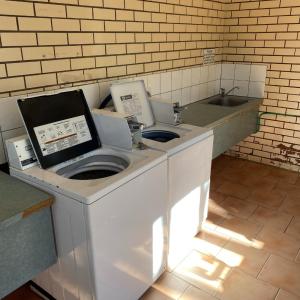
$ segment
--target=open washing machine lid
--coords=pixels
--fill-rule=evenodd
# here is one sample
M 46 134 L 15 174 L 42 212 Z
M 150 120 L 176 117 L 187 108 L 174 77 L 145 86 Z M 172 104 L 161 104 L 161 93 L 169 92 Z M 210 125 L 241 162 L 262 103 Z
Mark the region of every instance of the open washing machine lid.
M 130 115 L 135 115 L 138 122 L 143 123 L 145 127 L 153 126 L 155 122 L 152 110 L 149 102 L 147 98 L 147 94 L 143 80 L 134 81 L 114 84 L 110 87 L 112 97 L 116 111 Z
M 127 114 L 136 116 L 138 122 L 143 123 L 146 130 L 143 130 L 142 134 L 143 138 L 155 141 L 159 143 L 166 143 L 175 139 L 181 138 L 179 134 L 170 130 L 156 130 L 152 128 L 155 124 L 154 115 L 152 111 L 151 106 L 147 98 L 147 94 L 143 80 L 139 80 L 135 81 L 113 84 L 110 88 L 112 97 L 116 111 Z
M 56 94 L 41 96 L 18 100 L 18 105 L 28 134 L 41 167 L 45 169 L 79 156 L 96 149 L 100 147 L 101 145 L 92 117 L 82 90 L 75 90 Z

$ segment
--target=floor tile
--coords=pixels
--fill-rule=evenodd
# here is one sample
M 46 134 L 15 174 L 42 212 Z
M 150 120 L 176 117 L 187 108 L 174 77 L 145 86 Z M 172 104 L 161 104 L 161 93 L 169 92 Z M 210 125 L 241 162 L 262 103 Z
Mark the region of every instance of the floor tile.
M 282 204 L 280 208 L 280 210 L 287 213 L 295 216 L 299 216 L 300 218 L 300 197 L 290 197 L 288 195 Z
M 241 218 L 247 218 L 254 212 L 257 207 L 257 204 L 247 201 L 238 199 L 238 198 L 233 197 L 229 196 L 219 205 L 224 208 L 224 210 L 235 216 L 237 216 Z
M 300 196 L 300 185 L 294 185 L 292 188 L 286 191 L 288 197 L 293 198 L 298 198 L 299 200 Z
M 225 219 L 230 217 L 227 213 L 226 211 L 225 214 L 223 209 L 222 208 L 222 213 L 220 213 L 220 209 L 219 208 L 216 210 L 209 210 L 207 220 L 206 218 L 206 223 L 210 223 L 212 225 L 214 224 L 216 228 L 216 225 L 223 223 Z
M 286 213 L 277 211 L 278 210 L 262 207 L 260 205 L 248 219 L 250 221 L 256 222 L 265 226 L 269 227 L 283 231 L 286 229 L 291 220 L 293 216 Z
M 226 196 L 222 194 L 217 192 L 212 191 L 210 192 L 209 203 L 209 207 L 208 220 L 215 223 L 215 224 L 219 224 L 221 222 L 225 219 L 229 217 L 229 215 L 226 209 L 225 209 L 220 205 L 226 198 Z
M 275 299 L 276 300 L 300 300 L 300 297 L 299 297 L 288 292 L 284 290 L 280 289 L 279 293 L 278 294 Z
M 180 300 L 216 300 L 218 299 L 201 290 L 192 286 L 190 286 L 179 299 Z
M 222 248 L 227 242 L 229 238 L 215 231 L 204 228 L 203 229 L 194 239 L 193 244 L 193 249 L 205 254 L 214 256 L 218 254 Z
M 249 176 L 249 177 L 243 184 L 252 188 L 258 191 L 271 191 L 276 186 L 276 182 L 274 179 L 267 177 L 269 176 L 264 177 L 260 177 L 256 175 L 258 174 L 252 174 L 252 176 Z
M 141 300 L 173 300 L 177 298 L 172 298 L 159 291 L 152 287 L 150 287 L 140 299 Z
M 248 180 L 251 175 L 244 168 L 234 169 L 230 168 L 226 168 L 224 169 L 218 173 L 218 177 L 223 178 L 223 180 L 229 181 L 231 182 L 240 183 L 242 184 Z
M 246 243 L 254 238 L 261 229 L 260 225 L 253 222 L 236 217 L 231 217 L 233 218 L 227 219 L 222 223 L 216 227 L 216 231 L 229 237 L 240 241 Z
M 251 195 L 247 200 L 250 201 L 257 203 L 262 206 L 275 209 L 280 207 L 283 203 L 284 200 L 286 196 L 286 193 L 282 191 L 273 191 L 275 190 L 270 191 L 256 190 L 254 189 L 253 193 Z
M 217 258 L 225 263 L 231 267 L 240 269 L 251 276 L 256 277 L 260 271 L 270 255 L 268 252 L 258 247 L 255 247 L 255 244 L 244 245 L 232 240 L 227 243 L 217 256 Z
M 256 279 L 238 270 L 234 270 L 224 282 L 223 285 L 223 291 L 216 296 L 223 300 L 273 300 L 278 290 L 278 289 L 265 282 Z
M 300 217 L 298 216 L 299 217 L 295 217 L 289 225 L 286 231 L 287 234 L 295 238 L 300 240 Z
M 225 155 L 221 155 L 212 161 L 212 169 L 219 171 L 223 170 L 226 168 L 239 168 L 245 165 L 246 161 L 244 160 L 236 159 L 232 157 Z
M 223 179 L 212 174 L 210 184 L 210 190 L 212 191 L 216 191 L 223 183 Z
M 224 182 L 217 190 L 217 191 L 226 195 L 231 196 L 242 199 L 246 199 L 250 194 L 250 189 L 247 187 L 243 185 L 237 183 L 233 183 L 228 181 L 224 181 Z
M 300 176 L 298 173 L 298 177 L 295 183 L 295 186 L 298 186 L 299 188 L 300 184 Z
M 286 192 L 292 196 L 296 196 L 299 195 L 300 191 L 300 189 L 299 185 L 287 183 L 283 181 L 278 181 L 275 187 L 275 189 L 281 190 Z
M 258 278 L 264 281 L 268 282 L 273 285 L 281 288 L 298 296 L 300 296 L 300 265 L 278 256 L 271 256 L 264 267 Z
M 193 239 L 193 251 L 177 267 L 173 273 L 165 273 L 144 296 L 143 300 L 214 300 L 218 299 L 239 300 L 293 300 L 300 299 L 300 177 L 295 173 L 273 167 L 222 155 L 213 161 L 208 219 L 204 222 L 202 231 Z
M 174 271 L 175 275 L 206 292 L 213 295 L 220 289 L 222 283 L 222 279 L 226 278 L 231 269 L 225 264 L 214 257 L 206 255 L 196 251 L 192 251 L 191 253 Z
M 211 191 L 209 195 L 209 203 L 219 204 L 223 202 L 226 198 L 227 196 L 221 193 L 215 191 Z
M 296 257 L 300 248 L 300 240 L 295 239 L 291 237 L 285 233 L 281 232 L 281 231 L 270 228 L 265 228 L 257 235 L 257 240 L 261 241 L 264 244 L 263 249 L 272 253 L 272 254 L 276 254 L 291 260 L 294 260 Z
M 177 299 L 179 296 L 183 294 L 184 290 L 188 287 L 188 283 L 168 272 L 165 272 L 155 283 L 152 287 L 161 293 L 173 299 Z
M 268 174 L 269 179 L 270 178 L 274 178 L 274 179 L 279 181 L 282 183 L 286 183 L 295 184 L 298 178 L 298 174 L 299 173 L 274 167 Z
M 256 177 L 261 178 L 268 175 L 272 167 L 262 164 L 249 161 L 247 161 L 247 165 L 245 167 L 247 168 L 247 172 L 251 174 L 254 174 Z

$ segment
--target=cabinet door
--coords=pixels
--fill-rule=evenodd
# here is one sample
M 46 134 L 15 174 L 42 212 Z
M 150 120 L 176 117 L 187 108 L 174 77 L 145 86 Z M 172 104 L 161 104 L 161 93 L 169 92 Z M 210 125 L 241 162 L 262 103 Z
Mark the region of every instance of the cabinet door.
M 169 182 L 168 225 L 168 238 L 169 242 L 168 257 L 168 268 L 171 270 L 186 256 L 191 249 L 191 245 L 193 238 L 198 232 L 201 227 L 203 219 L 206 215 L 209 185 L 210 173 L 212 154 L 212 146 L 213 138 L 210 137 L 176 154 L 169 158 Z
M 214 133 L 214 139 L 213 158 L 215 158 L 243 140 L 250 135 L 257 131 L 258 114 L 257 110 L 251 110 L 240 113 L 242 114 L 237 115 L 217 126 L 213 129 Z
M 250 110 L 241 113 L 241 140 L 258 131 L 258 111 L 256 110 Z
M 97 299 L 121 300 L 129 300 L 138 299 L 152 284 L 165 269 L 165 238 L 167 191 L 167 161 L 157 166 L 128 182 L 94 203 L 87 208 L 88 233 L 90 240 L 91 263 L 94 275 Z

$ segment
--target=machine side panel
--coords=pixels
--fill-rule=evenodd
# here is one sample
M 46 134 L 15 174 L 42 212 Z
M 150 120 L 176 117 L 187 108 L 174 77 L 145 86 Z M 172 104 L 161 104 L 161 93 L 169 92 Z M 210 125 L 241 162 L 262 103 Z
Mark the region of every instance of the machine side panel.
M 88 206 L 89 230 L 90 247 L 93 254 L 93 267 L 96 286 L 96 299 L 129 300 L 138 299 L 164 271 L 166 266 L 165 255 L 165 236 L 167 193 L 167 162 L 165 161 L 130 181 L 99 200 Z
M 192 247 L 191 242 L 200 229 L 203 221 L 207 214 L 207 205 L 209 189 L 212 151 L 212 146 L 213 136 L 210 137 L 191 146 L 169 158 L 169 187 L 168 218 L 169 223 L 168 234 L 169 243 L 168 256 L 168 266 L 169 270 L 174 269 L 179 262 L 188 254 Z
M 12 175 L 53 195 L 55 199 L 52 209 L 53 220 L 58 258 L 57 263 L 52 266 L 35 278 L 34 282 L 40 286 L 58 300 L 90 300 L 94 299 L 93 287 L 91 277 L 88 260 L 88 247 L 86 235 L 86 227 L 84 213 L 84 208 L 83 204 L 66 197 L 39 183 L 26 180 L 11 169 Z

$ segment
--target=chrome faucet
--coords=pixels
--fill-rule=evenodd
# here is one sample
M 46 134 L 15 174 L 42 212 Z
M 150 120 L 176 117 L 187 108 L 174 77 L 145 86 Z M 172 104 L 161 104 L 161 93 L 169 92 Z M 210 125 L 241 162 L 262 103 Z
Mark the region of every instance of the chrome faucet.
M 236 86 L 232 88 L 226 92 L 225 93 L 225 88 L 220 88 L 221 96 L 224 97 L 231 93 L 233 90 L 238 89 L 239 91 L 239 87 L 237 86 Z
M 177 124 L 177 125 L 182 123 L 182 111 L 183 111 L 188 108 L 184 107 L 180 107 L 180 105 L 177 101 L 176 103 L 173 103 L 173 108 L 174 114 L 175 124 Z
M 131 133 L 132 142 L 138 149 L 143 150 L 147 148 L 147 147 L 142 141 L 142 132 L 144 128 L 144 124 L 137 121 L 136 118 L 137 117 L 128 117 L 127 120 L 128 126 Z
M 131 132 L 139 131 L 140 130 L 142 131 L 144 128 L 144 124 L 131 119 L 128 119 L 128 125 Z

